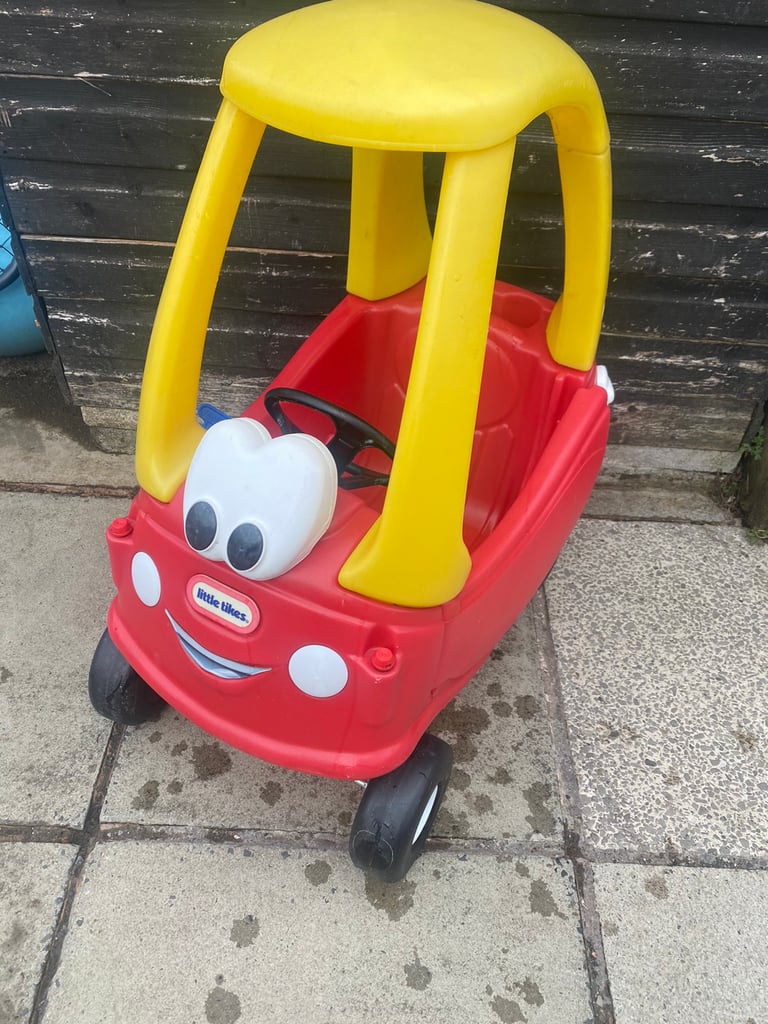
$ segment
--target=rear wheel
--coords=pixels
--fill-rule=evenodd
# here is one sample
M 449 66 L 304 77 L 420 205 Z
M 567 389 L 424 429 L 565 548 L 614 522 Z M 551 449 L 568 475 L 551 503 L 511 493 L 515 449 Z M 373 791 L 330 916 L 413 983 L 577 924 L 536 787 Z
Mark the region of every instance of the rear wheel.
M 450 747 L 443 740 L 426 733 L 410 757 L 397 769 L 368 783 L 353 823 L 350 839 L 350 854 L 354 863 L 366 873 L 384 882 L 396 882 L 403 879 L 411 866 L 422 853 L 440 807 L 450 776 L 453 759 Z
M 117 723 L 129 725 L 138 725 L 155 716 L 165 703 L 132 668 L 117 648 L 106 629 L 100 639 L 93 657 L 89 674 L 89 696 L 93 707 L 101 715 Z

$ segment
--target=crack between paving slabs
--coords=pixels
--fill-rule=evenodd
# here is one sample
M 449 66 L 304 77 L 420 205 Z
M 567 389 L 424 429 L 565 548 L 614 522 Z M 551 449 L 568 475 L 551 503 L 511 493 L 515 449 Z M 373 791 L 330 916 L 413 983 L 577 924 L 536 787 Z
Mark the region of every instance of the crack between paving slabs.
M 134 486 L 93 485 L 85 484 L 67 484 L 51 482 L 23 482 L 0 480 L 0 492 L 11 493 L 25 493 L 82 497 L 113 498 L 124 498 L 130 500 L 138 493 L 138 487 Z
M 50 989 L 60 964 L 64 943 L 68 932 L 72 909 L 82 883 L 86 864 L 90 855 L 100 838 L 100 817 L 117 758 L 126 729 L 124 725 L 113 724 L 93 788 L 83 827 L 79 832 L 79 846 L 68 876 L 61 905 L 35 994 L 28 1024 L 40 1024 L 45 1014 Z
M 740 855 L 741 854 L 726 855 L 710 854 L 705 852 L 693 853 L 686 853 L 679 851 L 664 853 L 656 853 L 649 851 L 630 850 L 623 848 L 592 850 L 590 855 L 593 863 L 611 864 L 639 865 L 652 867 L 685 868 L 704 868 L 716 870 L 768 871 L 768 854 Z
M 577 777 L 568 735 L 562 690 L 545 590 L 542 586 L 531 603 L 540 674 L 549 710 L 549 723 L 552 740 L 555 769 L 563 819 L 565 856 L 572 862 L 580 918 L 594 1024 L 616 1024 L 602 936 L 601 923 L 596 903 L 592 863 L 581 849 L 582 820 Z
M 345 835 L 316 831 L 298 831 L 294 828 L 287 830 L 195 825 L 162 824 L 110 821 L 99 825 L 98 843 L 113 843 L 134 841 L 145 842 L 192 843 L 221 845 L 235 847 L 256 847 L 265 849 L 324 850 L 345 853 L 348 847 L 348 839 Z M 551 859 L 563 858 L 563 848 L 561 842 L 502 839 L 494 837 L 479 837 L 465 838 L 431 836 L 428 850 L 436 853 L 496 857 L 502 854 L 506 856 L 530 856 Z

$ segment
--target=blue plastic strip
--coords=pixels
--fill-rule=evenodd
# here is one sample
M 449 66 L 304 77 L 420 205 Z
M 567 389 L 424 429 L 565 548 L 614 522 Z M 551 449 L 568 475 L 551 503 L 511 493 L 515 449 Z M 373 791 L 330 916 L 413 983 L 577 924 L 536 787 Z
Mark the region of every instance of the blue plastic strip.
M 224 412 L 211 404 L 203 403 L 197 407 L 197 417 L 198 421 L 204 429 L 208 429 L 216 423 L 231 418 Z

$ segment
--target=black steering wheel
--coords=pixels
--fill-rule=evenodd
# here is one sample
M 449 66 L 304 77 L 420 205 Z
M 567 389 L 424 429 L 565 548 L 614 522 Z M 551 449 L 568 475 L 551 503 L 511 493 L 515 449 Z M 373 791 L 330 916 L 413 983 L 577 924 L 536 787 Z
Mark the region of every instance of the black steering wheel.
M 302 391 L 290 388 L 273 388 L 263 396 L 265 408 L 283 434 L 299 433 L 301 429 L 291 421 L 282 407 L 283 403 L 292 403 L 323 414 L 330 419 L 334 427 L 334 435 L 327 445 L 337 467 L 340 488 L 349 490 L 375 485 L 387 485 L 390 473 L 381 473 L 354 463 L 354 459 L 362 451 L 372 448 L 379 450 L 392 460 L 395 453 L 395 446 L 389 439 L 370 424 L 341 407 Z

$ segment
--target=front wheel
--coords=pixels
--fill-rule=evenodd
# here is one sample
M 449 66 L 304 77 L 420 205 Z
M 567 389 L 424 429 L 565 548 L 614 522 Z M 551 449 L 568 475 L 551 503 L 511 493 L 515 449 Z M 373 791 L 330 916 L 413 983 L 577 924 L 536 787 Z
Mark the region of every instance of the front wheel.
M 90 702 L 98 713 L 116 723 L 130 725 L 138 725 L 153 717 L 164 704 L 163 699 L 136 673 L 112 641 L 106 629 L 99 640 L 92 661 L 88 680 Z
M 444 741 L 429 734 L 425 734 L 410 757 L 397 769 L 368 783 L 353 823 L 349 845 L 352 862 L 366 873 L 384 882 L 396 882 L 403 879 L 411 866 L 422 853 L 441 804 L 450 776 L 453 759 L 451 749 Z

